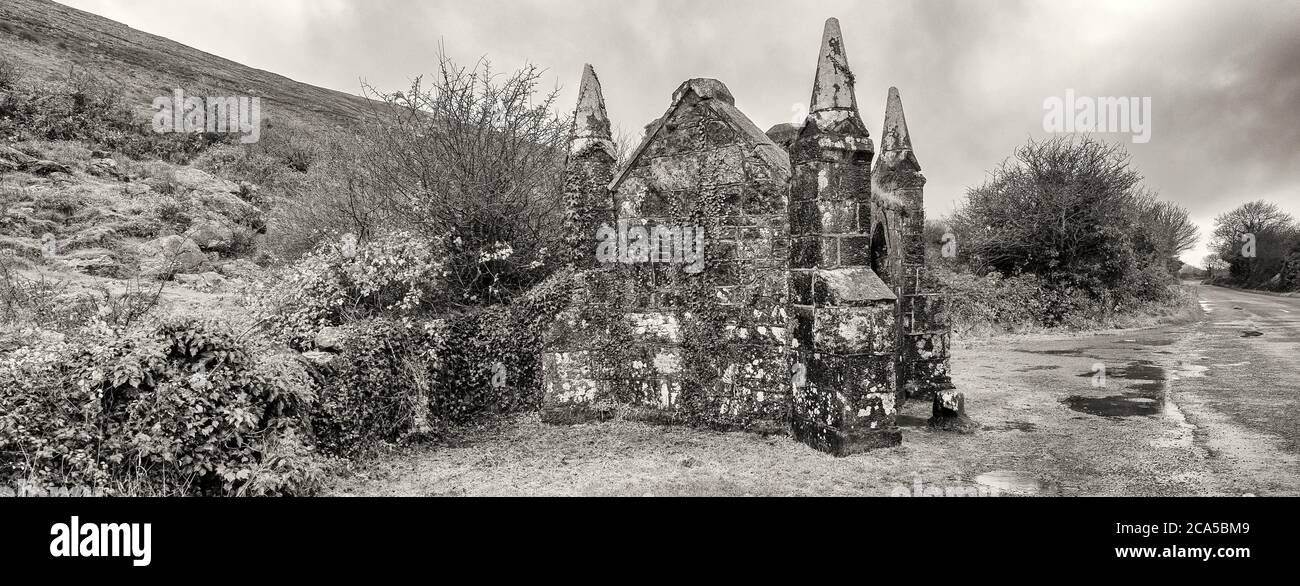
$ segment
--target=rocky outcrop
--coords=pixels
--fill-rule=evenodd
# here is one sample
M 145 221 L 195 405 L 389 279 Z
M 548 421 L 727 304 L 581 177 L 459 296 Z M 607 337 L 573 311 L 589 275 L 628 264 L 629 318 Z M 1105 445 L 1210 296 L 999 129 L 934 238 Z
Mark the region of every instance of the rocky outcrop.
M 168 279 L 177 274 L 202 272 L 207 266 L 208 258 L 194 241 L 179 235 L 172 235 L 159 238 L 140 245 L 137 249 L 141 277 Z

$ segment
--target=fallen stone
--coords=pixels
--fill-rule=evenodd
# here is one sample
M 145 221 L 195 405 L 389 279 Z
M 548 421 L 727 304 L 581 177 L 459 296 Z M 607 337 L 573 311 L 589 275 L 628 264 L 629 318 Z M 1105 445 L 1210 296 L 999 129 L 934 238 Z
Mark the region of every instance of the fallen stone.
M 111 160 L 111 155 L 108 151 L 98 150 L 94 150 L 90 152 L 92 159 L 106 159 Z
M 314 341 L 317 348 L 323 350 L 338 350 L 342 349 L 344 338 L 344 332 L 342 328 L 334 327 L 325 327 L 316 336 Z
M 109 250 L 97 248 L 72 251 L 60 258 L 57 264 L 65 268 L 93 276 L 110 277 L 119 277 L 124 275 L 126 271 L 118 259 L 116 254 Z
M 929 428 L 966 434 L 974 433 L 978 426 L 966 415 L 964 401 L 964 394 L 954 389 L 946 389 L 936 391 L 933 404 L 932 416 L 929 422 Z

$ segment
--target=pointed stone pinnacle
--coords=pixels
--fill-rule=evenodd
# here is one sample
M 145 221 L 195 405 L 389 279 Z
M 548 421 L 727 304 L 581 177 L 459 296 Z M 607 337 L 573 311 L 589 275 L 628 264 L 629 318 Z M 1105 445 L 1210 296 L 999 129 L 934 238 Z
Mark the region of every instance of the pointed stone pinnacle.
M 838 109 L 856 110 L 857 106 L 853 89 L 854 77 L 850 69 L 838 20 L 830 17 L 826 22 L 820 49 L 816 75 L 809 109 L 809 113 Z
M 897 151 L 911 150 L 912 146 L 900 96 L 896 87 L 890 87 L 888 95 L 887 105 L 884 118 L 884 128 L 880 139 L 882 153 Z
M 582 77 L 574 121 L 574 138 L 602 138 L 607 139 L 611 138 L 610 122 L 608 118 L 600 84 L 593 68 L 590 64 L 585 64 Z
M 611 158 L 617 158 L 616 149 L 612 140 L 611 126 L 607 113 L 599 81 L 592 66 L 585 63 L 583 75 L 579 88 L 578 100 L 573 120 L 569 147 L 571 155 L 580 155 L 596 149 L 603 151 Z
M 900 96 L 898 89 L 892 86 L 889 90 L 881 139 L 881 154 L 876 160 L 876 169 L 880 172 L 887 172 L 911 174 L 918 179 L 921 168 L 913 150 Z

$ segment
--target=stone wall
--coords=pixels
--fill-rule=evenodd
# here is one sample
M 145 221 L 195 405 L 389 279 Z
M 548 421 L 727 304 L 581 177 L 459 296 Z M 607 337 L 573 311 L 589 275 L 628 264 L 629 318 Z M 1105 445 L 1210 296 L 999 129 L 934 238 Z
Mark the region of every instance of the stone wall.
M 562 314 L 554 343 L 571 351 L 551 353 L 546 360 L 556 375 L 548 380 L 551 415 L 624 407 L 636 418 L 699 423 L 724 428 L 783 430 L 788 408 L 787 260 L 789 253 L 786 195 L 789 167 L 788 157 L 734 107 L 734 100 L 725 86 L 714 80 L 689 80 L 674 93 L 670 110 L 652 125 L 645 140 L 610 186 L 615 210 L 613 249 L 603 250 L 602 271 L 587 274 L 591 283 L 576 310 Z M 658 233 L 680 236 L 688 232 L 699 240 L 677 244 L 688 250 L 702 243 L 700 263 L 672 257 L 671 245 L 653 237 Z

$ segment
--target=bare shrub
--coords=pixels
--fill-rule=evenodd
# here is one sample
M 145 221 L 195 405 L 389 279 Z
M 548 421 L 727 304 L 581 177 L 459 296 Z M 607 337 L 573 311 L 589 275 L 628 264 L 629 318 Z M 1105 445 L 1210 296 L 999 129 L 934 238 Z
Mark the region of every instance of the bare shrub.
M 372 117 L 355 131 L 336 132 L 321 154 L 324 164 L 318 164 L 300 195 L 278 206 L 278 226 L 286 253 L 310 250 L 319 240 L 349 231 L 367 240 L 382 229 L 406 229 L 447 243 L 451 255 L 449 284 L 454 302 L 467 305 L 503 302 L 547 275 L 546 260 L 558 241 L 563 212 L 560 197 L 567 123 L 552 112 L 556 94 L 538 92 L 542 69 L 529 65 L 508 74 L 496 74 L 486 59 L 471 68 L 458 66 L 440 53 L 437 73 L 427 82 L 417 77 L 406 92 L 384 93 L 366 86 L 377 106 Z

